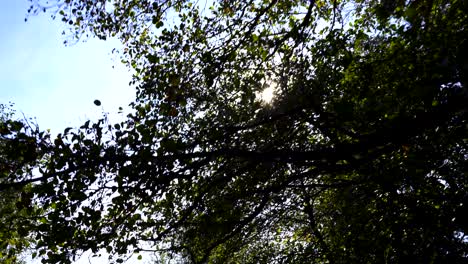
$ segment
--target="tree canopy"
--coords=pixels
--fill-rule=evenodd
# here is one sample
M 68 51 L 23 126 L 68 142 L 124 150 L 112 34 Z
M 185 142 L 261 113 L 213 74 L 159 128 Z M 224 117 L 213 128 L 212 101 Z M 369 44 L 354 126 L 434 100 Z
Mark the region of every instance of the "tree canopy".
M 33 207 L 31 201 L 32 195 L 30 191 L 31 186 L 28 184 L 22 184 L 18 185 L 10 184 L 11 188 L 2 189 L 0 192 L 0 263 L 13 264 L 23 263 L 22 256 L 28 249 L 32 240 L 29 236 L 29 229 L 21 227 L 25 220 L 30 223 L 33 218 L 36 214 L 37 208 Z M 0 104 L 0 185 L 5 184 L 9 174 L 17 170 L 26 169 L 31 160 L 35 160 L 36 156 L 32 152 L 28 142 L 35 142 L 34 138 L 29 136 L 21 130 L 26 124 L 14 119 L 15 111 L 12 103 L 8 104 Z
M 45 263 L 68 263 L 81 251 L 106 249 L 118 264 L 129 254 L 152 251 L 174 258 L 179 263 L 457 263 L 465 261 L 468 253 L 466 212 L 468 208 L 467 148 L 468 2 L 461 0 L 383 1 L 255 0 L 244 1 L 134 0 L 125 1 L 33 0 L 29 13 L 48 12 L 69 25 L 68 41 L 76 41 L 87 36 L 103 39 L 116 37 L 125 45 L 120 54 L 123 62 L 133 69 L 137 98 L 131 105 L 134 111 L 121 122 L 112 125 L 105 117 L 95 122 L 89 120 L 79 128 L 67 128 L 55 138 L 43 132 L 32 130 L 25 134 L 29 140 L 19 141 L 30 158 L 19 168 L 1 176 L 0 190 L 31 184 L 32 203 L 41 208 L 40 215 L 21 225 L 35 236 L 36 255 Z M 18 139 L 22 127 L 2 126 L 2 134 Z M 267 88 L 274 92 L 273 100 L 267 102 L 260 95 Z

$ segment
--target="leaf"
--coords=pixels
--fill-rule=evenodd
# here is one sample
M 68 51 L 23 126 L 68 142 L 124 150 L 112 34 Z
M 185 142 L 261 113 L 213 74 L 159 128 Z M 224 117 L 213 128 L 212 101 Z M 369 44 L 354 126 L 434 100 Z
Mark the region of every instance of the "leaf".
M 159 20 L 160 21 L 157 21 L 155 25 L 157 27 L 155 28 L 159 28 L 163 27 L 164 24 L 163 21 Z
M 155 55 L 150 54 L 150 55 L 147 56 L 147 58 L 149 62 L 155 64 L 153 63 L 157 63 L 159 62 L 159 58 Z

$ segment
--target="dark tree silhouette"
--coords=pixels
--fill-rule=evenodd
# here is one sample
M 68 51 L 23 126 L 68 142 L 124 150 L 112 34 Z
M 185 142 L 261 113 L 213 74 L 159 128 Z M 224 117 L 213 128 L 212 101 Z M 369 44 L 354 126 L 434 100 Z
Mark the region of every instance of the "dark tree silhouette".
M 131 105 L 135 111 L 122 123 L 108 124 L 105 119 L 86 123 L 78 129 L 67 129 L 54 140 L 43 133 L 34 133 L 42 161 L 34 164 L 39 173 L 32 176 L 20 170 L 2 178 L 0 190 L 33 182 L 34 202 L 44 210 L 40 223 L 27 226 L 36 235 L 38 255 L 47 263 L 67 262 L 78 253 L 90 249 L 95 252 L 104 248 L 120 262 L 123 255 L 144 251 L 172 253 L 185 262 L 202 263 L 456 263 L 465 262 L 468 251 L 465 235 L 467 231 L 467 128 L 468 12 L 467 1 L 315 1 L 287 0 L 215 1 L 211 8 L 209 3 L 179 0 L 99 1 L 57 0 L 46 6 L 33 0 L 30 12 L 48 11 L 70 25 L 70 38 L 79 39 L 89 35 L 103 39 L 115 37 L 123 42 L 122 61 L 134 70 L 133 83 L 137 85 L 137 99 Z M 259 96 L 266 87 L 275 91 L 272 101 L 266 102 Z

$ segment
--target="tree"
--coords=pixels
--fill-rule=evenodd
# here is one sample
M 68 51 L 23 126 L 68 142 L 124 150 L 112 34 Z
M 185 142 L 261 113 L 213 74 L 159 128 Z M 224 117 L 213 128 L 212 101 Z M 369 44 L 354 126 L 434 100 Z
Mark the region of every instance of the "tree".
M 33 219 L 37 208 L 31 207 L 31 201 L 32 195 L 31 190 L 31 186 L 27 184 L 15 186 L 3 189 L 0 193 L 0 262 L 8 264 L 13 264 L 24 263 L 21 255 L 27 251 L 33 239 L 29 236 L 29 231 L 22 227 L 25 218 Z M 27 163 L 31 160 L 35 160 L 36 158 L 31 147 L 31 143 L 24 132 L 25 122 L 14 120 L 14 115 L 13 104 L 8 105 L 0 104 L 0 185 L 4 184 L 4 180 L 10 174 L 27 168 Z
M 132 104 L 134 112 L 122 123 L 110 124 L 104 118 L 95 122 L 88 121 L 78 129 L 68 128 L 53 141 L 35 133 L 45 160 L 35 165 L 41 176 L 14 174 L 0 184 L 0 188 L 34 182 L 35 201 L 44 211 L 40 225 L 29 226 L 36 233 L 38 252 L 46 263 L 67 262 L 82 251 L 105 249 L 122 263 L 122 255 L 145 251 L 172 253 L 181 261 L 197 263 L 303 263 L 422 262 L 453 263 L 466 261 L 468 251 L 466 239 L 467 180 L 467 53 L 468 7 L 466 1 L 337 1 L 274 0 L 270 1 L 215 1 L 213 5 L 183 0 L 149 1 L 50 1 L 46 7 L 38 0 L 33 0 L 30 12 L 48 11 L 70 25 L 71 39 L 79 39 L 87 34 L 103 39 L 117 36 L 126 47 L 121 52 L 122 61 L 134 70 L 133 84 L 137 84 L 137 99 Z M 274 88 L 274 101 L 264 102 L 258 95 L 268 86 Z

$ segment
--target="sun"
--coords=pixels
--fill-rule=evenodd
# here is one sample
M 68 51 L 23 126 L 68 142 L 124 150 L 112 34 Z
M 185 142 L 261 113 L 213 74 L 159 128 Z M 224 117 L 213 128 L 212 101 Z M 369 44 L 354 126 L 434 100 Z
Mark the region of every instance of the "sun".
M 270 86 L 271 87 L 269 87 L 265 89 L 261 92 L 261 97 L 262 101 L 267 102 L 265 103 L 270 103 L 272 100 L 274 96 L 274 88 Z
M 275 97 L 275 90 L 276 86 L 274 82 L 268 82 L 270 83 L 265 83 L 264 88 L 262 91 L 257 93 L 257 99 L 267 104 L 271 103 L 272 102 L 274 97 Z

